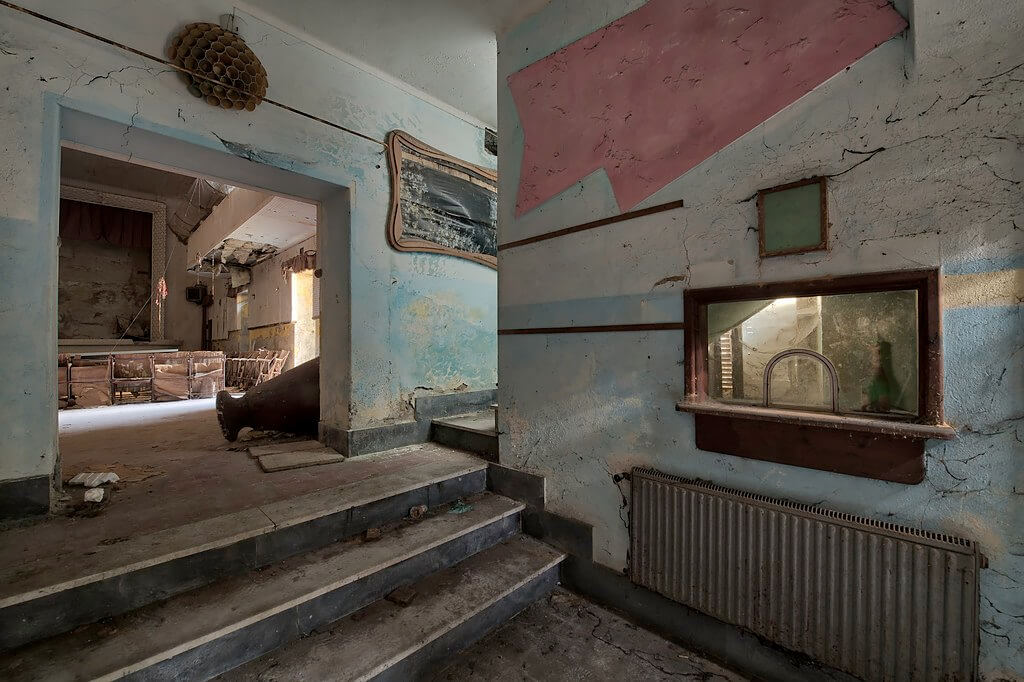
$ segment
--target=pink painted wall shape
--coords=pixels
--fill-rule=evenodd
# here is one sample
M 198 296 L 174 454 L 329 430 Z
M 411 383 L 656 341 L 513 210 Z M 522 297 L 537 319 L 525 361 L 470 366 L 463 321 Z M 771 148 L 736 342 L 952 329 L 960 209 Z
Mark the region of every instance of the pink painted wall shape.
M 520 216 L 602 167 L 607 172 L 621 211 L 632 207 L 903 30 L 908 25 L 887 0 L 652 0 L 637 10 L 508 77 L 526 139 L 515 213 Z

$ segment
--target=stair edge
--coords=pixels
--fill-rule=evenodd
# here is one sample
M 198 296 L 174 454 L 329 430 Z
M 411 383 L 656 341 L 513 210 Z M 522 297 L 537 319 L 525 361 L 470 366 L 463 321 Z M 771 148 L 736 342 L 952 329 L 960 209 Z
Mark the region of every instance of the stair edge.
M 474 618 L 494 607 L 561 564 L 568 556 L 564 553 L 545 545 L 550 549 L 553 556 L 541 566 L 531 570 L 529 574 L 518 578 L 512 585 L 508 586 L 499 594 L 480 604 L 471 612 L 464 614 L 452 622 L 444 623 L 443 626 L 431 632 L 429 637 L 420 640 L 376 666 L 371 670 L 354 679 L 353 682 L 366 682 L 377 679 L 383 673 L 409 659 L 450 633 L 467 624 Z M 532 543 L 543 544 L 526 536 L 522 536 Z
M 312 601 L 330 592 L 334 592 L 369 576 L 395 566 L 407 560 L 432 551 L 451 541 L 460 539 L 521 512 L 526 507 L 517 501 L 512 507 L 481 520 L 468 527 L 441 537 L 401 554 L 392 555 L 387 562 L 354 573 L 341 580 L 320 587 L 300 597 L 296 597 L 208 633 L 204 634 L 133 664 L 124 666 L 97 679 L 104 680 L 116 680 L 145 670 L 153 665 L 167 661 L 179 655 L 226 636 L 295 607 Z
M 223 549 L 239 542 L 289 528 L 375 502 L 393 497 L 441 482 L 487 469 L 487 463 L 482 461 L 480 465 L 469 466 L 456 470 L 449 474 L 435 476 L 409 483 L 379 496 L 369 495 L 336 507 L 326 508 L 322 513 L 276 522 L 261 511 L 265 508 L 314 494 L 324 494 L 346 486 L 338 486 L 260 506 L 253 507 L 166 529 L 142 536 L 138 540 L 200 524 L 213 523 L 236 515 L 261 513 L 265 522 L 254 528 L 218 538 L 184 549 L 169 551 L 117 567 L 103 570 L 0 598 L 0 611 L 47 596 L 147 569 L 164 563 L 214 550 Z

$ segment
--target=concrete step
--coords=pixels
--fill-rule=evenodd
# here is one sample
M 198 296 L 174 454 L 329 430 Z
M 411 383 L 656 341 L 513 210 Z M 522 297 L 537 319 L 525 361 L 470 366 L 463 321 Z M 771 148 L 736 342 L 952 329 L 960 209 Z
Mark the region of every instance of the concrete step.
M 412 603 L 404 607 L 386 600 L 381 600 L 324 630 L 251 662 L 218 678 L 224 682 L 260 682 L 306 680 L 362 681 L 369 680 L 417 680 L 429 669 L 469 646 L 552 590 L 558 582 L 558 567 L 565 555 L 548 546 L 524 536 L 518 536 L 412 585 L 416 595 Z
M 431 439 L 443 445 L 475 453 L 492 462 L 498 462 L 498 439 L 495 424 L 495 416 L 493 410 L 489 410 L 469 414 L 432 420 Z
M 51 571 L 22 573 L 0 586 L 0 650 L 7 650 L 148 604 L 229 576 L 243 573 L 297 554 L 328 545 L 405 517 L 411 507 L 425 504 L 430 508 L 486 489 L 486 464 L 477 458 L 450 450 L 445 456 L 405 469 L 178 527 L 98 548 L 94 553 L 63 564 Z
M 0 661 L 0 680 L 103 680 L 127 677 L 149 680 L 205 680 L 241 665 L 373 603 L 399 586 L 413 583 L 436 571 L 443 570 L 518 533 L 521 504 L 487 492 L 472 500 L 472 509 L 461 513 L 448 513 L 447 506 L 417 522 L 407 522 L 386 532 L 378 541 L 351 540 L 288 559 L 262 570 L 226 579 L 101 623 L 92 624 L 13 652 Z

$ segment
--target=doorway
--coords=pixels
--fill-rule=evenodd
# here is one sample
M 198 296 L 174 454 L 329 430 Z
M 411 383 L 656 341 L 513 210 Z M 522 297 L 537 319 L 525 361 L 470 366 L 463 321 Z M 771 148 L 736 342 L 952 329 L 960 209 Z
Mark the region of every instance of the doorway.
M 269 347 L 278 341 L 293 359 L 315 357 L 321 340 L 342 352 L 322 364 L 321 372 L 336 372 L 347 365 L 348 311 L 345 297 L 348 250 L 349 200 L 347 188 L 136 128 L 126 137 L 123 125 L 62 107 L 60 147 L 53 150 L 56 174 L 66 185 L 73 180 L 77 191 L 102 191 L 97 174 L 85 179 L 65 177 L 77 162 L 92 168 L 121 166 L 122 177 L 153 176 L 167 182 L 187 178 L 188 188 L 174 210 L 166 212 L 166 248 L 161 259 L 153 240 L 150 267 L 132 261 L 132 276 L 153 282 L 135 304 L 135 319 L 159 319 L 161 323 L 131 326 L 131 318 L 120 328 L 83 335 L 86 348 L 58 344 L 64 355 L 98 353 L 114 358 L 127 349 L 140 356 L 156 353 L 240 353 L 261 343 Z M 135 485 L 133 522 L 147 526 L 145 495 L 197 493 L 194 468 L 207 468 L 203 484 L 220 483 L 219 496 L 200 496 L 154 510 L 153 523 L 179 522 L 253 505 L 252 481 L 247 481 L 247 498 L 232 494 L 233 472 L 223 468 L 228 447 L 210 414 L 216 380 L 197 381 L 197 373 L 213 375 L 218 369 L 205 359 L 193 363 L 177 395 L 155 388 L 154 373 L 127 377 L 132 385 L 110 389 L 120 402 L 145 403 L 86 410 L 72 409 L 56 430 L 54 477 L 56 487 L 80 470 L 120 470 L 129 484 Z M 236 193 L 261 194 L 270 217 L 259 225 L 249 225 L 247 234 L 261 235 L 240 245 L 230 241 L 238 236 L 222 235 L 209 249 L 197 247 L 192 238 L 223 201 Z M 343 382 L 321 383 L 321 421 L 345 424 L 348 398 Z M 311 309 L 315 285 L 329 286 L 340 293 L 325 312 L 323 326 Z M 232 325 L 220 312 L 229 310 L 232 323 L 245 314 L 244 334 L 231 335 Z M 289 493 L 283 477 L 261 492 L 278 496 Z M 114 194 L 146 201 L 140 188 L 123 187 Z M 70 398 L 76 395 L 70 378 L 60 395 Z M 296 313 L 291 310 L 292 301 L 311 304 Z M 57 300 L 54 308 L 68 308 L 69 300 Z M 170 508 L 180 517 L 168 517 Z M 312 277 L 315 268 L 323 279 Z M 198 395 L 191 389 L 204 386 Z
M 292 302 L 291 306 L 294 325 L 293 358 L 296 366 L 320 356 L 319 304 L 319 295 L 314 292 L 318 289 L 318 281 L 314 274 L 315 270 L 307 268 L 291 274 Z

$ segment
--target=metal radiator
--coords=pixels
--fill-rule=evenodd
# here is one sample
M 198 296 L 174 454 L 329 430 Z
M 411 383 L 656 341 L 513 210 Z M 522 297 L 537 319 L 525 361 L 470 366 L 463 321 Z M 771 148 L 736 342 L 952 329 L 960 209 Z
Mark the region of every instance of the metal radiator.
M 639 468 L 632 471 L 630 571 L 632 582 L 865 680 L 972 680 L 976 678 L 978 637 L 978 582 L 981 557 L 975 542 L 757 495 Z

